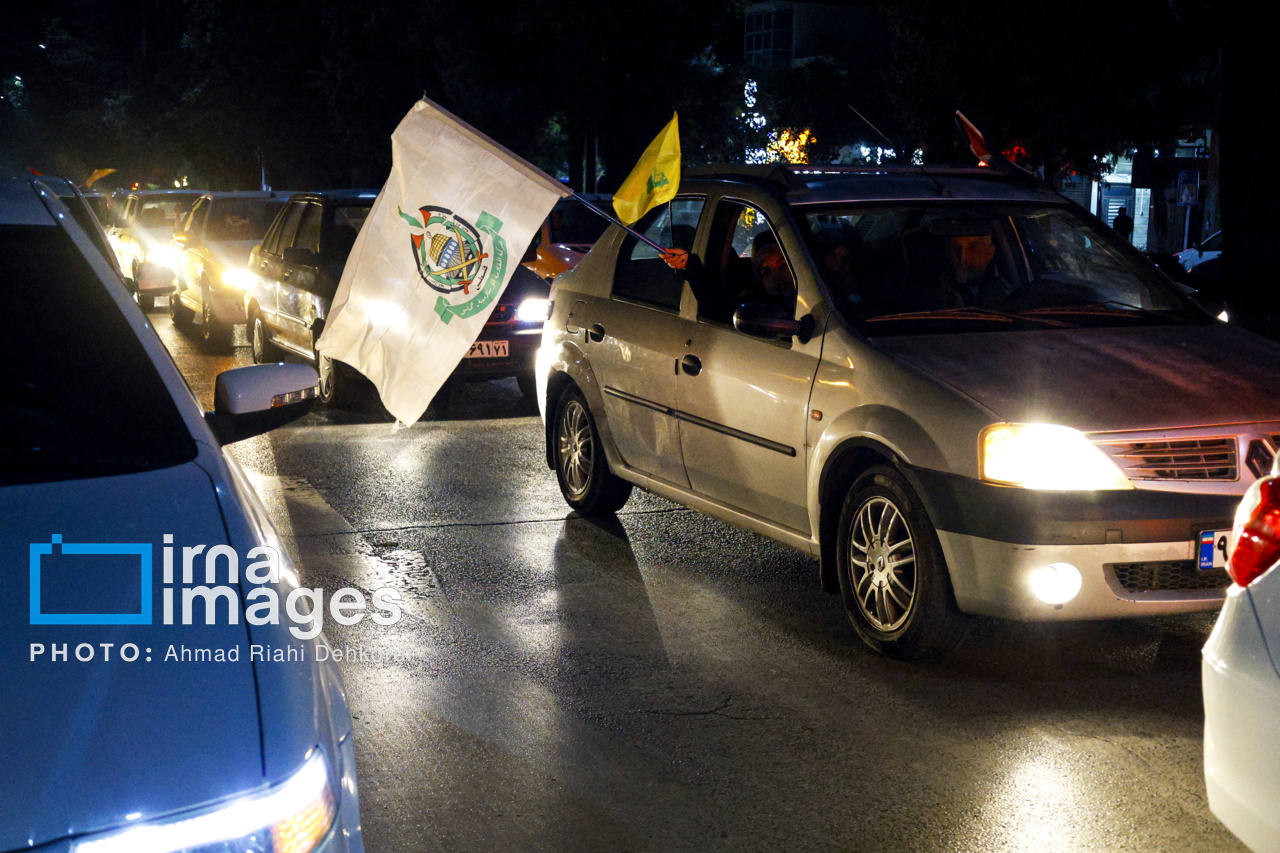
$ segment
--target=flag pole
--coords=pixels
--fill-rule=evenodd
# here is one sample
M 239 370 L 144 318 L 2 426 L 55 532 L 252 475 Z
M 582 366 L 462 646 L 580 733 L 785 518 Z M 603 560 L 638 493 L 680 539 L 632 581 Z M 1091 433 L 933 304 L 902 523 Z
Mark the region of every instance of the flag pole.
M 603 210 L 576 191 L 572 191 L 572 196 L 582 203 L 586 207 L 612 223 L 619 225 L 623 229 L 662 253 L 667 253 L 668 249 L 660 245 Z

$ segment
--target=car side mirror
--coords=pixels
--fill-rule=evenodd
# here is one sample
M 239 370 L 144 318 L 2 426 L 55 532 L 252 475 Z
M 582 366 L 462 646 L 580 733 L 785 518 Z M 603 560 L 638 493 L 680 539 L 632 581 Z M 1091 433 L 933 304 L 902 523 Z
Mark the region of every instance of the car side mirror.
M 214 397 L 214 411 L 206 413 L 205 418 L 220 444 L 224 445 L 267 432 L 292 421 L 307 413 L 314 403 L 319 379 L 315 369 L 309 365 L 279 363 L 249 366 L 226 371 L 217 376 Z
M 288 264 L 306 266 L 317 266 L 317 256 L 315 252 L 308 248 L 291 246 L 287 247 L 283 250 L 283 261 Z
M 785 310 L 777 305 L 760 303 L 744 303 L 738 307 L 733 316 L 733 323 L 736 330 L 745 334 L 768 339 L 785 339 L 802 334 L 802 323 L 789 316 Z

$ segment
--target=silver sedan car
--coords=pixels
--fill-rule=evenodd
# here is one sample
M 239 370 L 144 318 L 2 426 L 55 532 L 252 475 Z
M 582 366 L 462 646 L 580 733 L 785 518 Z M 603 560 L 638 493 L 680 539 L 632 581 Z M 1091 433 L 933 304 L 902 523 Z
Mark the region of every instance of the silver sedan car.
M 539 397 L 546 426 L 547 458 L 571 507 L 586 515 L 616 511 L 636 486 L 819 557 L 822 585 L 842 595 L 854 628 L 873 649 L 903 658 L 942 655 L 962 637 L 968 614 L 1026 620 L 1078 620 L 1165 614 L 1219 608 L 1227 585 L 1225 542 L 1240 495 L 1270 467 L 1280 436 L 1280 346 L 1218 321 L 1092 216 L 1050 191 L 991 169 L 884 169 L 708 167 L 687 172 L 678 196 L 635 225 L 654 242 L 688 253 L 682 270 L 618 227 L 611 228 L 576 269 L 557 277 L 539 359 Z

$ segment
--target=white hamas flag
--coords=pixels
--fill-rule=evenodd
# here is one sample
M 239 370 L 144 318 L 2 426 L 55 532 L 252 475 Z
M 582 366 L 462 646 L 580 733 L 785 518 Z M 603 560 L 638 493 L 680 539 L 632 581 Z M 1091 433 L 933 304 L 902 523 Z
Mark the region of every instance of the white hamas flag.
M 425 98 L 412 108 L 392 135 L 393 169 L 371 210 L 347 261 L 326 325 L 316 347 L 322 354 L 355 367 L 376 385 L 386 408 L 401 424 L 416 422 L 477 337 L 533 237 L 558 198 L 572 194 L 569 189 Z

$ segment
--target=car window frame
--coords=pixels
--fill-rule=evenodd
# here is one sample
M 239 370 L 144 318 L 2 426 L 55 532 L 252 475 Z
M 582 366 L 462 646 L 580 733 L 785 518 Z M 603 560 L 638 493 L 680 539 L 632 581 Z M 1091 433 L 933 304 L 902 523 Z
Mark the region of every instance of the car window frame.
M 716 223 L 716 214 L 722 201 L 753 207 L 763 215 L 779 246 L 790 268 L 796 287 L 796 300 L 793 309 L 793 318 L 802 313 L 800 265 L 794 262 L 795 252 L 789 250 L 786 230 L 780 226 L 791 217 L 790 206 L 770 195 L 766 198 L 749 198 L 739 192 L 725 191 L 710 197 L 710 203 L 704 208 L 698 239 L 695 244 L 699 251 L 700 262 L 706 267 L 706 255 Z M 689 296 L 690 307 L 685 317 L 693 322 L 717 329 L 730 331 L 737 335 L 770 344 L 783 349 L 791 349 L 794 345 L 794 339 L 769 339 L 752 335 L 739 331 L 731 322 L 725 323 L 699 315 L 696 294 L 686 285 Z M 829 297 L 819 284 L 821 298 L 825 303 Z M 769 207 L 775 208 L 774 213 L 770 212 Z
M 629 232 L 624 231 L 614 256 L 608 298 L 613 301 L 657 311 L 675 316 L 683 316 L 690 290 L 687 278 L 681 274 L 681 286 L 680 297 L 673 308 L 660 303 L 646 301 L 625 295 L 619 295 L 616 291 L 617 272 L 622 260 L 623 250 L 630 240 L 633 248 L 640 241 Z M 679 195 L 647 212 L 636 224 L 636 226 L 661 208 L 675 202 L 697 202 L 701 204 L 689 251 L 691 255 L 695 255 L 703 232 L 707 208 L 707 195 L 703 193 L 688 193 Z

